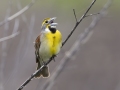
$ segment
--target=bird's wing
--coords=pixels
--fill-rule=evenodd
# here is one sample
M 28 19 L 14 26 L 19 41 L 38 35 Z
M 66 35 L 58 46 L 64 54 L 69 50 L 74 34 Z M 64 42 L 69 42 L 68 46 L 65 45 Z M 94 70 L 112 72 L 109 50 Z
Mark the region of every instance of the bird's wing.
M 41 42 L 40 41 L 40 35 L 36 38 L 35 42 L 35 46 L 34 44 L 35 49 L 36 61 L 36 63 L 39 63 L 40 56 L 39 55 L 39 50 Z

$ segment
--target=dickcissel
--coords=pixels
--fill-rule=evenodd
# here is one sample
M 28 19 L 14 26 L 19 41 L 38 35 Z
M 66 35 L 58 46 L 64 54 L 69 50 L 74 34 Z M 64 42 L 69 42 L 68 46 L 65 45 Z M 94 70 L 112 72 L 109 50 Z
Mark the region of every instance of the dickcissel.
M 57 23 L 54 23 L 54 20 L 57 18 L 55 17 L 53 18 L 48 18 L 44 19 L 44 20 L 41 27 L 41 31 L 38 37 L 36 38 L 35 43 L 35 50 L 36 60 L 37 66 L 37 70 L 45 63 L 54 55 L 57 55 L 59 52 L 61 48 L 62 44 L 62 36 L 60 31 L 56 29 Z M 43 71 L 38 72 L 35 76 L 35 78 L 39 78 L 40 76 L 47 77 L 51 74 L 49 72 L 49 68 L 50 67 L 46 66 L 41 70 Z

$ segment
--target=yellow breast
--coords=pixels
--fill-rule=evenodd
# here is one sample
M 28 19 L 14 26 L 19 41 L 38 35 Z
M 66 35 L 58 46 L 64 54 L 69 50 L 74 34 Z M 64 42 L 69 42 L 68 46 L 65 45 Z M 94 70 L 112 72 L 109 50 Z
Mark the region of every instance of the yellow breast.
M 49 32 L 45 34 L 47 35 L 45 35 L 48 42 L 48 45 L 51 55 L 56 55 L 60 50 L 62 43 L 62 36 L 59 30 L 55 30 L 57 31 L 55 33 Z

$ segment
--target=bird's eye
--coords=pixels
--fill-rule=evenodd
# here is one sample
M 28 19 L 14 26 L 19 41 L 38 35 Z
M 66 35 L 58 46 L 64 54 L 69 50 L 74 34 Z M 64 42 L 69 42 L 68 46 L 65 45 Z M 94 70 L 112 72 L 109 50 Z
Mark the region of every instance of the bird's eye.
M 48 23 L 48 21 L 45 21 L 45 23 Z

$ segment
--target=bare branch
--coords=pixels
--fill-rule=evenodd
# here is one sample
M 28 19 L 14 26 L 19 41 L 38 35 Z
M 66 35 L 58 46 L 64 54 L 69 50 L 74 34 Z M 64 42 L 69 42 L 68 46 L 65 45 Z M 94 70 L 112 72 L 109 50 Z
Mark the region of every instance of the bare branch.
M 24 52 L 23 59 L 25 57 L 28 51 L 28 47 L 31 40 L 31 36 L 32 36 L 35 24 L 35 17 L 34 13 L 31 17 L 31 18 L 29 26 L 29 32 L 27 38 L 26 44 L 26 48 Z
M 91 14 L 84 16 L 86 17 L 96 15 L 101 14 L 99 13 L 93 13 L 95 14 Z
M 25 86 L 33 79 L 36 74 L 42 70 L 42 68 L 49 64 L 55 57 L 56 56 L 52 56 L 48 61 L 49 62 L 47 62 L 43 65 L 37 70 L 24 82 L 17 90 L 22 90 L 24 87 Z M 97 0 L 93 0 L 93 1 L 89 7 L 86 11 L 85 13 L 81 18 L 76 24 L 71 32 L 68 36 L 66 40 L 63 42 L 62 47 L 70 37 L 80 23 L 85 17 L 88 12 L 91 8 L 95 2 Z
M 15 21 L 14 28 L 12 34 L 16 33 L 18 31 L 19 25 L 19 19 L 15 19 Z
M 0 37 L 0 42 L 10 39 L 18 35 L 19 33 L 20 32 L 15 32 L 17 33 L 14 33 L 8 36 L 1 38 Z
M 93 1 L 89 7 L 80 19 L 80 20 L 76 22 L 76 24 L 66 39 L 62 44 L 63 47 L 64 45 L 73 33 L 82 20 L 86 17 L 86 15 L 93 5 L 96 1 L 97 0 L 93 0 Z
M 6 37 L 6 39 L 5 37 L 3 41 L 8 40 L 12 38 L 13 38 L 19 34 L 18 27 L 19 29 L 19 19 L 15 19 L 15 22 L 13 30 L 12 35 Z M 11 70 L 11 76 L 10 74 L 8 78 L 4 83 L 5 86 L 8 82 L 9 83 L 10 78 L 15 75 L 14 73 L 14 69 L 16 69 L 15 67 L 12 72 Z M 17 57 L 16 61 L 18 59 Z M 16 50 L 19 51 L 21 50 Z M 14 80 L 13 78 L 12 80 Z M 21 42 L 21 41 L 20 40 L 20 42 Z M 20 45 L 20 44 L 19 43 L 19 45 Z M 19 55 L 20 55 L 20 54 L 19 53 Z M 16 56 L 16 55 L 15 54 L 15 56 Z M 15 65 L 16 65 L 16 64 L 15 63 Z M 12 84 L 12 83 L 11 82 L 11 84 Z
M 89 35 L 89 33 L 90 35 L 92 31 L 93 33 L 93 29 L 100 20 L 100 19 L 106 15 L 103 13 L 107 13 L 107 10 L 112 2 L 112 0 L 109 0 L 105 5 L 101 11 L 100 10 L 100 15 L 94 17 L 94 18 L 91 23 L 88 27 L 88 28 L 85 29 L 84 32 L 79 35 L 77 40 L 76 40 L 74 44 L 69 51 L 67 51 L 65 55 L 59 64 L 56 68 L 52 75 L 51 76 L 46 82 L 47 83 L 44 83 L 43 87 L 38 90 L 51 90 L 52 86 L 53 86 L 55 81 L 63 70 L 68 62 L 69 62 L 72 57 L 74 57 L 80 48 L 81 44 L 83 44 L 83 41 L 85 43 L 89 40 L 87 39 L 86 41 L 86 38 L 90 38 Z
M 75 9 L 73 9 L 74 14 L 76 22 L 77 23 L 78 22 L 77 19 L 75 11 Z
M 6 23 L 12 20 L 20 15 L 29 9 L 35 2 L 36 1 L 38 0 L 32 0 L 29 4 L 19 11 L 13 15 L 4 20 L 5 21 L 0 22 L 0 26 L 1 26 Z
M 27 18 L 24 13 L 20 16 L 22 16 L 22 20 L 24 21 L 27 26 L 28 30 L 29 28 L 29 26 Z M 17 0 L 17 6 L 18 10 L 21 10 L 22 8 L 22 6 L 19 0 Z

